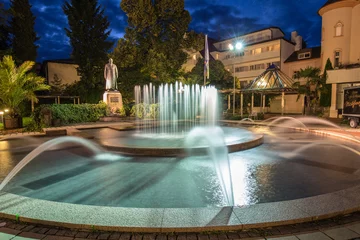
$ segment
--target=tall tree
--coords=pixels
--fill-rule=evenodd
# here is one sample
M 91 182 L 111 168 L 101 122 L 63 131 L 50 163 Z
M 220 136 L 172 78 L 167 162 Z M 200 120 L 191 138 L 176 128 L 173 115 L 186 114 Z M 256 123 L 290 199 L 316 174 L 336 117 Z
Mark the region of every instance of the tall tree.
M 5 8 L 3 3 L 0 3 L 0 57 L 1 59 L 4 55 L 9 54 L 10 46 L 10 38 L 7 20 L 8 18 L 8 12 Z
M 69 37 L 72 48 L 72 57 L 79 66 L 77 70 L 80 76 L 80 82 L 77 83 L 78 94 L 87 102 L 96 102 L 100 100 L 100 95 L 104 88 L 103 69 L 108 59 L 107 55 L 113 44 L 112 42 L 107 40 L 110 34 L 109 26 L 109 22 L 107 18 L 104 14 L 104 9 L 99 5 L 97 0 L 71 0 L 65 2 L 63 6 L 63 10 L 68 19 L 69 27 L 65 29 L 68 37 Z
M 327 107 L 331 106 L 332 84 L 326 84 L 327 76 L 328 78 L 327 71 L 328 70 L 332 70 L 333 68 L 332 64 L 329 58 L 328 58 L 326 63 L 325 66 L 323 76 L 322 75 L 323 86 L 321 90 L 320 106 Z
M 36 61 L 38 46 L 34 43 L 39 39 L 34 29 L 35 21 L 36 17 L 32 14 L 31 10 L 31 6 L 28 0 L 10 0 L 10 12 L 11 16 L 9 29 L 11 34 L 12 39 L 11 44 L 14 57 L 17 63 L 22 63 L 26 61 Z
M 150 81 L 159 82 L 170 82 L 174 81 L 179 77 L 180 69 L 187 59 L 187 55 L 184 51 L 184 49 L 192 47 L 194 42 L 200 40 L 194 32 L 188 32 L 188 26 L 191 20 L 189 12 L 184 9 L 184 0 L 163 0 L 159 1 L 147 0 L 122 0 L 120 4 L 121 7 L 128 17 L 128 25 L 124 39 L 119 41 L 118 48 L 126 47 L 117 52 L 123 52 L 127 49 L 136 49 L 131 55 L 135 57 L 132 59 L 127 58 L 121 61 L 130 61 L 125 64 L 131 64 L 137 67 L 144 77 L 148 77 Z
M 233 78 L 230 72 L 226 70 L 222 62 L 218 60 L 216 60 L 210 59 L 209 64 L 210 71 L 209 78 L 207 81 L 209 85 L 213 85 L 214 86 L 218 89 L 226 89 L 233 88 Z M 204 79 L 204 63 L 203 59 L 199 59 L 197 63 L 194 67 L 189 73 L 185 74 L 185 84 L 196 84 L 203 85 Z

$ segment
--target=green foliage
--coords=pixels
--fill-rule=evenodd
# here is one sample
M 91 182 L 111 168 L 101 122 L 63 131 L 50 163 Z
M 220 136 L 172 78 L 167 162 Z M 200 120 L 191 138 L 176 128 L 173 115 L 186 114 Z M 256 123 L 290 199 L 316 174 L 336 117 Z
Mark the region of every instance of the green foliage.
M 11 56 L 5 56 L 0 64 L 0 100 L 4 106 L 10 109 L 10 116 L 21 115 L 20 106 L 25 100 L 32 100 L 35 102 L 39 101 L 36 97 L 35 91 L 46 90 L 50 88 L 49 86 L 44 84 L 45 79 L 36 75 L 35 73 L 29 71 L 31 70 L 35 63 L 30 61 L 26 61 L 18 67 L 16 66 L 14 61 Z
M 46 122 L 46 116 L 50 115 L 52 120 L 59 120 L 63 124 L 68 124 L 89 122 L 93 122 L 97 121 L 102 117 L 108 115 L 108 106 L 104 103 L 97 104 L 63 104 L 41 105 L 36 109 L 36 115 L 34 118 L 40 126 L 47 126 L 51 123 Z
M 306 98 L 307 108 L 311 108 L 312 106 L 314 113 L 319 105 L 319 102 L 322 90 L 325 84 L 324 79 L 320 74 L 320 70 L 319 68 L 309 67 L 304 68 L 306 69 L 301 69 L 296 73 L 292 76 L 296 79 L 300 79 L 304 78 L 306 80 L 305 85 L 301 85 L 299 81 L 294 83 L 293 87 L 298 89 L 298 91 L 299 95 L 304 94 Z
M 34 43 L 40 38 L 36 34 L 34 29 L 35 21 L 35 17 L 31 11 L 31 6 L 28 0 L 10 0 L 10 10 L 11 16 L 10 25 L 9 29 L 12 36 L 12 40 L 11 44 L 14 57 L 17 63 L 22 63 L 26 61 L 35 61 L 36 59 L 38 46 Z
M 116 111 L 116 113 L 123 117 L 126 116 L 126 112 L 124 107 L 120 108 L 119 107 Z
M 72 90 L 77 90 L 75 95 L 79 95 L 83 101 L 93 103 L 98 102 L 105 85 L 103 75 L 103 69 L 108 58 L 107 53 L 111 48 L 113 43 L 107 40 L 110 34 L 109 27 L 109 22 L 106 16 L 104 16 L 104 9 L 100 7 L 97 0 L 72 0 L 64 2 L 63 11 L 67 16 L 69 27 L 65 29 L 73 50 L 72 55 L 75 61 L 79 66 L 77 70 L 80 76 L 80 82 L 76 83 Z
M 258 112 L 257 115 L 257 120 L 264 120 L 264 113 L 260 112 Z
M 1 58 L 9 52 L 10 48 L 10 40 L 9 27 L 7 23 L 7 19 L 9 15 L 7 10 L 4 8 L 4 4 L 2 3 L 0 3 L 0 56 Z
M 149 118 L 150 119 L 156 119 L 159 115 L 159 105 L 157 104 L 149 104 L 141 103 L 133 106 L 131 110 L 131 116 L 133 116 L 141 119 L 145 119 Z
M 324 87 L 321 89 L 321 91 L 320 106 L 324 107 L 328 107 L 331 106 L 331 102 L 332 88 L 331 84 L 326 84 L 327 76 L 328 78 L 327 71 L 327 70 L 331 70 L 333 69 L 332 64 L 329 58 L 328 58 L 325 66 L 323 76 L 322 75 Z
M 142 85 L 146 83 L 152 82 L 156 85 L 165 82 L 173 82 L 181 77 L 180 71 L 182 66 L 187 60 L 187 54 L 183 49 L 191 49 L 200 50 L 204 41 L 204 37 L 192 31 L 188 32 L 188 26 L 190 22 L 190 14 L 184 8 L 184 0 L 178 0 L 155 1 L 145 0 L 140 1 L 130 0 L 122 0 L 120 4 L 122 9 L 128 17 L 128 27 L 126 28 L 124 37 L 119 40 L 116 47 L 110 55 L 113 59 L 119 70 L 119 89 L 123 94 L 123 99 L 128 99 L 129 101 L 133 99 L 133 89 L 135 85 Z
M 206 83 L 208 85 L 213 85 L 218 89 L 226 89 L 233 88 L 233 82 L 234 80 L 229 71 L 226 70 L 222 62 L 218 60 L 210 60 L 209 63 L 210 73 Z M 185 82 L 183 83 L 190 84 L 188 83 L 194 84 L 194 83 L 198 84 L 203 85 L 204 81 L 204 64 L 203 60 L 198 60 L 197 64 L 195 66 L 192 70 L 192 71 L 186 74 L 185 75 Z
M 20 218 L 18 214 L 16 214 L 15 218 L 16 222 L 19 222 L 20 221 L 19 217 Z

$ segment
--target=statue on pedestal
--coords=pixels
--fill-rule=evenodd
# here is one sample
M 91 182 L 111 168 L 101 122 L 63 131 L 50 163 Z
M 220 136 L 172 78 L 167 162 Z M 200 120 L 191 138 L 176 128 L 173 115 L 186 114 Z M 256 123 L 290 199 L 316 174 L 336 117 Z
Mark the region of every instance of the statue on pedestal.
M 104 77 L 106 82 L 105 87 L 106 91 L 113 90 L 117 90 L 118 88 L 117 84 L 118 72 L 117 66 L 114 64 L 113 63 L 113 59 L 110 58 L 109 61 L 110 62 L 106 64 L 104 70 Z

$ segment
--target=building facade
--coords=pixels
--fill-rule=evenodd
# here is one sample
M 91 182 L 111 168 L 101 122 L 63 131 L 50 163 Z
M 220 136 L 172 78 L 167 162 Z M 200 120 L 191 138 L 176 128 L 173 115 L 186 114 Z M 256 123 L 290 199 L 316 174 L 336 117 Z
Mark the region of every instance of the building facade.
M 338 117 L 341 113 L 343 102 L 343 88 L 356 85 L 360 85 L 360 0 L 328 0 L 325 4 L 318 12 L 322 19 L 322 49 L 321 53 L 322 57 L 322 69 L 324 69 L 327 59 L 330 59 L 335 70 L 328 71 L 328 76 L 327 83 L 332 85 L 332 93 L 330 113 L 330 117 Z
M 226 40 L 214 43 L 214 45 L 217 50 L 210 53 L 214 59 L 222 61 L 226 69 L 232 73 L 240 82 L 240 86 L 243 87 L 266 70 L 269 66 L 273 64 L 281 68 L 284 61 L 294 52 L 296 43 L 288 40 L 284 38 L 285 35 L 282 30 L 276 27 L 273 27 L 264 29 Z
M 45 77 L 46 79 L 47 84 L 48 84 L 52 86 L 59 84 L 64 85 L 70 85 L 74 83 L 75 82 L 80 80 L 80 76 L 78 75 L 77 70 L 78 65 L 74 63 L 74 61 L 70 59 L 62 59 L 60 60 L 49 60 L 44 62 Z

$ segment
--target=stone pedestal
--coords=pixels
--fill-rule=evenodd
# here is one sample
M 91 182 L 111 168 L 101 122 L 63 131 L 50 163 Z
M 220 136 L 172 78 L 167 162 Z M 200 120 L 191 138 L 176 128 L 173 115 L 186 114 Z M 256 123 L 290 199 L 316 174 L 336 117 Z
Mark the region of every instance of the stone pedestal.
M 118 91 L 105 91 L 103 95 L 103 102 L 105 102 L 110 108 L 112 113 L 116 113 L 115 112 L 123 107 L 122 96 L 120 92 Z

